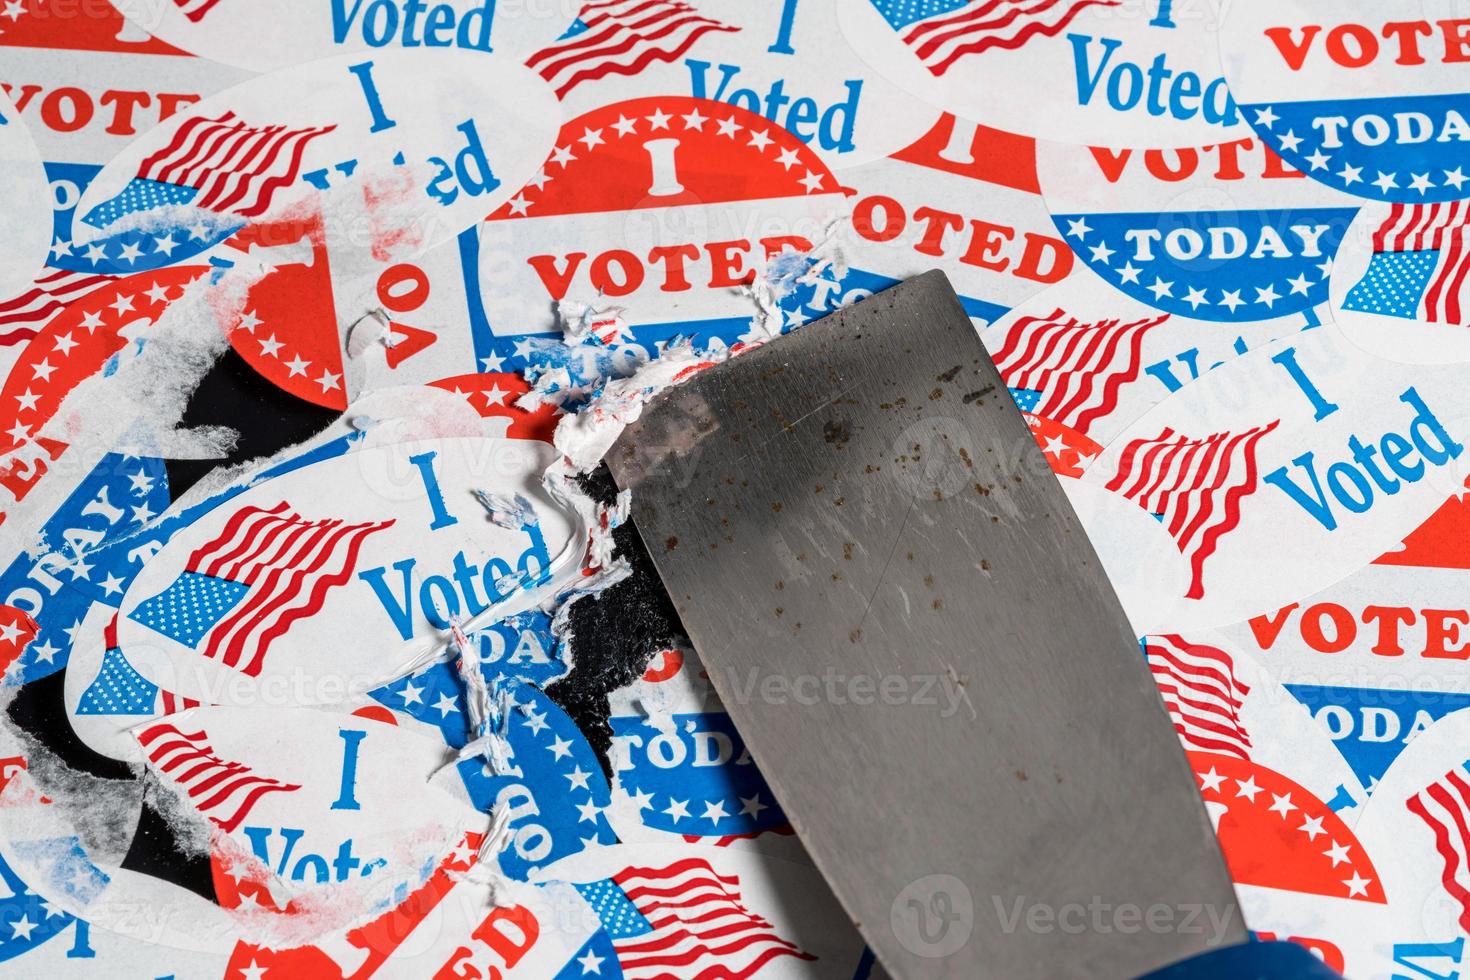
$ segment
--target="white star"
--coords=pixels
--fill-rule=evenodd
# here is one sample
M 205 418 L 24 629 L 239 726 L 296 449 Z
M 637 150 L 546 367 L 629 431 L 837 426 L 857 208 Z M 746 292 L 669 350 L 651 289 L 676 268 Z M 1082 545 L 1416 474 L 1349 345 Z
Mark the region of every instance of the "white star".
M 101 584 L 105 594 L 110 595 L 122 593 L 123 580 L 110 573 L 105 578 Z
M 518 340 L 514 342 L 514 356 L 529 359 L 533 352 L 533 345 L 527 340 Z
M 132 296 L 119 293 L 114 302 L 108 305 L 120 316 L 126 312 L 130 312 L 134 310 L 132 300 Z
M 557 147 L 553 152 L 551 159 L 552 162 L 560 164 L 564 166 L 568 163 L 578 159 L 571 151 L 571 143 L 566 147 Z
M 119 258 L 134 263 L 141 257 L 141 248 L 134 242 L 128 242 L 122 245 Z
M 1131 283 L 1138 283 L 1139 274 L 1142 270 L 1134 266 L 1131 261 L 1126 263 L 1124 267 L 1119 270 L 1120 282 Z
M 447 693 L 442 693 L 438 699 L 432 707 L 438 710 L 442 718 L 452 711 L 458 713 L 459 710 L 453 698 Z
M 1272 811 L 1280 813 L 1283 819 L 1286 819 L 1290 811 L 1298 809 L 1291 801 L 1290 794 L 1280 795 L 1272 793 L 1273 803 L 1268 809 Z
M 261 352 L 262 356 L 276 357 L 279 349 L 284 346 L 282 342 L 277 341 L 273 334 L 269 337 L 258 341 L 261 347 Z
M 1457 191 L 1467 179 L 1463 172 L 1461 167 L 1457 167 L 1454 171 L 1444 171 L 1445 176 L 1444 179 L 1445 184 L 1452 185 Z
M 602 135 L 602 129 L 594 130 L 590 128 L 584 127 L 584 135 L 577 140 L 582 142 L 590 149 L 603 143 Z
M 652 802 L 653 798 L 652 794 L 642 790 L 636 790 L 631 797 L 633 803 L 639 811 L 652 808 Z
M 323 393 L 329 390 L 338 388 L 341 375 L 324 370 L 323 374 L 314 381 L 320 385 Z
M 79 325 L 90 332 L 104 325 L 101 318 L 100 310 L 97 311 L 85 313 Z
M 807 169 L 805 177 L 797 181 L 805 187 L 808 194 L 821 189 L 823 177 Z
M 576 962 L 581 965 L 583 975 L 590 973 L 600 975 L 600 966 L 604 959 L 595 955 L 590 948 L 583 957 L 576 958 Z
M 12 623 L 0 624 L 0 643 L 7 644 L 13 643 L 22 635 L 23 631 L 20 627 Z
M 600 811 L 590 797 L 586 802 L 575 806 L 579 813 L 579 822 L 596 822 L 599 815 Z
M 1254 796 L 1261 792 L 1261 788 L 1255 784 L 1252 775 L 1244 781 L 1237 780 L 1237 797 L 1243 797 L 1253 802 Z
M 1274 113 L 1271 107 L 1268 106 L 1262 109 L 1255 110 L 1257 125 L 1263 126 L 1269 130 L 1278 118 Z
M 1043 447 L 1043 453 L 1060 458 L 1061 454 L 1066 451 L 1067 447 L 1065 440 L 1059 436 L 1048 437 Z
M 57 335 L 53 348 L 54 351 L 59 351 L 63 357 L 69 354 L 71 349 L 76 346 L 78 342 L 73 339 L 70 333 L 66 333 Z
M 1366 895 L 1367 887 L 1373 880 L 1364 878 L 1356 871 L 1351 878 L 1343 881 L 1343 884 L 1348 887 L 1350 897 L 1358 895 Z
M 1079 239 L 1085 239 L 1086 235 L 1092 230 L 1087 224 L 1084 217 L 1075 219 L 1068 219 L 1068 227 L 1066 231 L 1067 235 L 1076 237 Z
M 740 812 L 743 815 L 748 815 L 752 817 L 757 817 L 760 811 L 770 807 L 760 802 L 760 794 L 758 793 L 750 798 L 740 798 L 742 805 Z
M 729 137 L 733 139 L 738 131 L 742 128 L 734 121 L 733 116 L 717 122 L 717 129 L 720 134 Z
M 1324 262 L 1315 265 L 1322 273 L 1321 278 L 1324 282 L 1330 277 L 1333 267 L 1333 259 L 1329 256 Z
M 25 12 L 24 7 L 24 0 L 6 0 L 3 15 L 10 18 L 14 23 Z
M 1322 853 L 1332 858 L 1332 866 L 1335 867 L 1339 864 L 1350 860 L 1348 853 L 1350 849 L 1350 845 L 1342 844 L 1336 841 L 1331 841 L 1328 849 Z
M 682 116 L 684 123 L 686 129 L 692 129 L 698 131 L 702 131 L 702 127 L 708 118 L 699 113 L 697 106 L 693 111 Z
M 1310 168 L 1314 171 L 1316 170 L 1325 169 L 1330 159 L 1330 155 L 1324 155 L 1319 148 L 1310 155 L 1306 157 L 1306 161 L 1310 164 Z
M 487 406 L 492 405 L 504 405 L 504 399 L 508 396 L 509 392 L 500 388 L 496 382 L 491 388 L 481 393 Z
M 33 374 L 33 380 L 40 380 L 48 383 L 50 375 L 57 368 L 49 363 L 49 357 L 32 366 Z
M 144 293 L 149 297 L 149 302 L 156 305 L 164 304 L 168 302 L 168 288 L 161 283 L 156 283 Z
M 145 502 L 132 508 L 135 521 L 142 522 L 149 520 L 154 514 Z
M 510 213 L 514 215 L 524 215 L 528 214 L 529 206 L 529 201 L 525 198 L 523 194 L 518 194 L 507 202 L 509 206 Z
M 780 163 L 785 171 L 789 171 L 792 166 L 796 165 L 799 161 L 799 151 L 793 147 L 785 147 L 778 155 L 776 162 Z
M 1320 816 L 1306 819 L 1302 826 L 1298 829 L 1307 834 L 1310 840 L 1315 840 L 1316 836 L 1326 833 L 1322 825 L 1324 819 Z
M 545 713 L 537 713 L 533 711 L 527 711 L 526 716 L 525 725 L 531 730 L 533 734 L 538 734 L 544 729 L 548 727 Z
M 1343 169 L 1336 174 L 1344 181 L 1346 186 L 1351 186 L 1353 183 L 1361 181 L 1361 176 L 1362 168 L 1349 165 L 1345 165 Z
M 1370 183 L 1380 188 L 1384 192 L 1398 187 L 1395 173 L 1386 173 L 1379 170 L 1379 177 Z
M 10 429 L 5 431 L 15 443 L 21 443 L 28 439 L 29 435 L 29 430 L 23 425 L 18 422 Z
M 650 124 L 650 129 L 654 130 L 659 129 L 668 129 L 669 120 L 673 117 L 671 115 L 656 108 L 647 118 Z
M 482 370 L 489 372 L 500 372 L 504 361 L 504 357 L 495 353 L 491 354 L 481 358 Z
M 586 782 L 590 776 L 588 772 L 581 770 L 579 766 L 575 766 L 572 773 L 562 773 L 569 781 L 571 788 L 591 791 Z
M 98 262 L 107 259 L 105 246 L 99 245 L 96 241 L 88 245 L 84 258 L 90 262 Z
M 1187 287 L 1187 293 L 1183 301 L 1190 303 L 1192 309 L 1197 309 L 1200 304 L 1208 302 L 1206 296 L 1205 290 L 1194 287 Z
M 253 957 L 249 966 L 240 968 L 242 980 L 262 980 L 262 978 L 267 971 L 267 968 L 259 966 L 257 961 Z
M 562 738 L 557 735 L 552 745 L 546 747 L 548 751 L 552 752 L 555 759 L 559 759 L 571 756 L 571 742 Z
M 617 122 L 613 124 L 613 128 L 616 129 L 621 136 L 626 136 L 634 132 L 636 127 L 636 121 L 628 119 L 620 114 Z
M 1154 294 L 1155 301 L 1165 296 L 1172 296 L 1172 289 L 1173 283 L 1163 281 L 1160 277 L 1156 276 L 1155 283 L 1146 288 Z
M 422 695 L 423 687 L 414 685 L 410 680 L 398 693 L 405 706 L 416 703 L 422 704 Z
M 69 254 L 72 249 L 71 243 L 58 237 L 54 240 L 49 252 L 50 258 L 54 259 L 59 257 L 64 254 Z
M 1258 287 L 1254 287 L 1258 295 L 1256 302 L 1264 303 L 1270 309 L 1276 300 L 1280 298 L 1279 294 L 1274 290 L 1274 286 L 1269 285 L 1264 288 Z
M 37 924 L 29 921 L 28 916 L 23 915 L 19 921 L 9 924 L 13 931 L 12 938 L 22 938 L 29 941 L 31 932 L 33 931 Z
M 60 908 L 49 901 L 42 900 L 41 906 L 45 914 L 48 919 L 54 916 L 59 916 L 65 914 Z
M 29 647 L 29 652 L 33 655 L 33 659 L 38 663 L 45 663 L 50 664 L 56 654 L 60 652 L 60 648 L 55 647 L 47 640 L 40 644 Z
M 306 370 L 312 362 L 302 359 L 298 353 L 291 361 L 284 362 L 288 370 L 288 377 L 299 376 L 306 376 Z
M 167 256 L 171 256 L 172 251 L 179 244 L 175 241 L 170 233 L 162 237 L 155 238 L 155 247 L 156 251 Z
M 553 179 L 542 168 L 526 183 L 530 186 L 534 186 L 539 190 L 543 189 L 545 184 Z
M 35 410 L 37 402 L 40 396 L 34 393 L 28 388 L 23 394 L 16 396 L 19 407 L 16 411 Z
M 1286 280 L 1291 288 L 1290 293 L 1295 294 L 1306 295 L 1310 288 L 1310 284 L 1304 275 L 1300 274 L 1296 278 Z
M 1417 190 L 1422 194 L 1426 192 L 1434 186 L 1429 178 L 1428 173 L 1423 174 L 1411 174 L 1411 178 L 1410 189 Z
M 1293 131 L 1290 130 L 1279 138 L 1283 148 L 1288 151 L 1295 152 L 1302 141 L 1302 138 L 1295 135 Z
M 680 819 L 689 816 L 687 805 L 687 801 L 682 801 L 674 800 L 671 796 L 671 805 L 662 812 L 670 816 L 676 826 Z
M 773 142 L 772 138 L 763 130 L 751 130 L 749 144 L 747 145 L 755 147 L 762 152 Z
M 1244 305 L 1245 301 L 1241 298 L 1239 290 L 1226 291 L 1222 290 L 1222 298 L 1218 303 L 1225 306 L 1233 313 L 1239 306 Z
M 730 815 L 725 810 L 723 801 L 718 800 L 711 802 L 706 802 L 703 818 L 709 820 L 713 823 L 725 818 Z
M 1098 245 L 1089 247 L 1093 260 L 1102 264 L 1107 265 L 1110 257 L 1117 251 L 1107 247 L 1105 242 L 1102 242 Z

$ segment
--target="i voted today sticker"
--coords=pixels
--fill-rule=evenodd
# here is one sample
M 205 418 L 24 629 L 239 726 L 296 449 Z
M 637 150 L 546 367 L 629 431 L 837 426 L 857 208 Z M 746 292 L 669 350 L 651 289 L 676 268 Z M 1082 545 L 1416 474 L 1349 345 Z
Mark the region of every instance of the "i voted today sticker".
M 1201 146 L 1159 150 L 1039 142 L 1036 167 L 1042 191 L 1059 230 L 1081 259 L 1113 286 L 1156 309 L 1197 319 L 1226 322 L 1260 320 L 1300 313 L 1325 302 L 1334 254 L 1361 201 L 1310 180 L 1255 137 Z
M 1464 64 L 1470 61 L 1470 18 L 1455 0 L 1285 0 L 1269 3 L 1232 3 L 1220 37 L 1223 63 L 1244 118 L 1273 149 L 1297 168 L 1329 186 L 1372 200 L 1405 203 L 1445 202 L 1467 196 L 1466 183 L 1470 178 L 1470 94 L 1466 93 Z

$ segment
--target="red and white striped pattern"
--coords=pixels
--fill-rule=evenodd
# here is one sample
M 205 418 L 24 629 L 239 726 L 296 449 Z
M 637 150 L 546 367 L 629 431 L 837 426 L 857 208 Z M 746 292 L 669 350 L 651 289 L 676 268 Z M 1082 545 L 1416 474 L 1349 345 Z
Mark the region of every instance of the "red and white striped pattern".
M 1389 216 L 1373 234 L 1373 252 L 1430 250 L 1440 248 L 1442 239 L 1447 233 L 1470 225 L 1470 199 L 1446 203 L 1409 205 L 1392 204 Z
M 1188 749 L 1227 754 L 1248 760 L 1251 741 L 1239 718 L 1240 709 L 1250 689 L 1236 678 L 1231 655 L 1216 647 L 1193 643 L 1176 634 L 1147 637 L 1145 643 L 1145 654 L 1156 684 L 1181 740 Z
M 37 279 L 31 287 L 14 298 L 0 303 L 0 347 L 32 340 L 52 317 L 78 298 L 116 277 L 97 274 L 54 269 Z
M 190 21 L 197 22 L 201 21 L 220 0 L 172 0 Z
M 1089 425 L 1115 410 L 1122 385 L 1138 378 L 1144 334 L 1168 319 L 1167 314 L 1125 323 L 1115 319 L 1083 324 L 1058 308 L 1048 317 L 1024 317 L 1012 325 L 1000 350 L 994 354 L 994 362 L 1009 388 L 1040 391 L 1040 398 L 1032 413 L 1086 434 Z
M 703 859 L 689 858 L 661 868 L 629 867 L 612 878 L 653 927 L 653 931 L 635 937 L 613 940 L 624 977 L 628 980 L 662 980 L 676 976 L 685 980 L 742 980 L 755 974 L 767 963 L 784 955 L 810 961 L 813 957 L 777 934 L 771 924 L 743 907 L 736 876 L 720 875 Z
M 1260 440 L 1279 425 L 1279 420 L 1240 433 L 1220 432 L 1199 439 L 1189 438 L 1167 427 L 1156 437 L 1133 440 L 1122 450 L 1116 475 L 1108 482 L 1106 489 L 1121 493 L 1151 513 L 1162 517 L 1162 523 L 1189 562 L 1192 576 L 1187 598 L 1203 598 L 1203 565 L 1214 552 L 1220 538 L 1239 524 L 1241 500 L 1257 488 L 1256 448 Z
M 270 792 L 293 792 L 301 786 L 257 775 L 245 764 L 221 759 L 209 743 L 205 731 L 186 733 L 169 723 L 161 721 L 138 732 L 137 737 L 153 770 L 184 790 L 193 806 L 227 833 L 236 830 L 260 797 Z
M 1444 229 L 1438 236 L 1438 261 L 1420 301 L 1419 317 L 1427 322 L 1457 325 L 1470 325 L 1470 227 L 1463 225 Z
M 1470 774 L 1463 763 L 1406 800 L 1405 806 L 1426 824 L 1434 835 L 1436 849 L 1443 863 L 1441 882 L 1447 893 L 1459 904 L 1461 911 L 1458 921 L 1463 931 L 1470 933 Z
M 901 38 L 934 75 L 943 75 L 959 58 L 991 49 L 1016 49 L 1035 36 L 1055 36 L 1083 10 L 1092 6 L 1119 6 L 1123 0 L 973 0 L 961 8 L 912 24 L 901 32 Z
M 562 98 L 582 81 L 598 79 L 610 74 L 635 75 L 653 61 L 673 62 L 692 46 L 698 38 L 711 31 L 735 31 L 740 29 L 702 15 L 692 4 L 670 0 L 593 0 L 582 7 L 578 19 L 586 29 L 571 37 L 544 48 L 527 60 L 526 65 L 546 79 Z
M 275 193 L 296 181 L 307 145 L 314 139 L 333 130 L 335 126 L 293 129 L 280 125 L 250 126 L 228 111 L 218 118 L 194 117 L 182 124 L 168 145 L 146 158 L 139 167 L 139 178 L 195 188 L 201 194 L 189 203 L 193 206 L 250 217 L 265 214 Z
M 249 592 L 206 634 L 200 651 L 251 676 L 258 676 L 272 640 L 285 633 L 296 620 L 312 615 L 322 607 L 327 590 L 349 579 L 363 541 L 370 535 L 393 524 L 392 520 L 351 525 L 340 520 L 308 521 L 289 511 L 284 502 L 269 509 L 251 506 L 234 513 L 219 536 L 195 551 L 188 560 L 187 571 L 251 586 Z

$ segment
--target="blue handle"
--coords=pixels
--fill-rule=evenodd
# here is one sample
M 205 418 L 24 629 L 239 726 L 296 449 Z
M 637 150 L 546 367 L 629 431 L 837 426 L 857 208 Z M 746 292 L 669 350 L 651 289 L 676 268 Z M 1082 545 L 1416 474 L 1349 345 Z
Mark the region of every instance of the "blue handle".
M 1341 976 L 1303 946 L 1289 941 L 1250 942 L 1210 951 L 1150 973 L 1138 980 L 1342 980 Z

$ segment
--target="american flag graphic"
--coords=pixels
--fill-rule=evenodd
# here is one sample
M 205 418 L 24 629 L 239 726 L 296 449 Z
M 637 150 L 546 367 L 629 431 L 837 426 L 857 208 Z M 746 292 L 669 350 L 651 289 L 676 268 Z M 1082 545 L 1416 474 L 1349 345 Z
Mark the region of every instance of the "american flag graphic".
M 740 980 L 755 975 L 767 963 L 785 955 L 808 961 L 814 958 L 777 934 L 771 924 L 742 905 L 738 877 L 720 874 L 704 859 L 690 858 L 660 868 L 628 867 L 610 879 L 575 886 L 596 912 L 612 941 L 626 980 Z
M 869 0 L 877 10 L 935 76 L 943 75 L 959 58 L 993 49 L 1016 49 L 1036 36 L 1052 36 L 1060 32 L 1083 10 L 1092 6 L 1119 6 L 1123 0 Z
M 740 29 L 702 15 L 692 4 L 670 0 L 595 0 L 585 4 L 572 28 L 560 40 L 533 55 L 525 64 L 545 78 L 562 98 L 582 81 L 598 79 L 610 74 L 635 75 L 653 61 L 675 61 L 703 35 L 712 31 L 735 31 Z
M 306 520 L 291 512 L 284 502 L 268 509 L 254 506 L 244 507 L 229 519 L 220 535 L 192 553 L 182 575 L 161 593 L 139 604 L 130 615 L 138 622 L 250 676 L 258 676 L 271 643 L 286 632 L 295 621 L 319 611 L 328 590 L 349 580 L 364 539 L 394 522 L 350 524 L 339 520 Z
M 1116 409 L 1120 388 L 1139 376 L 1141 346 L 1146 332 L 1169 319 L 1168 314 L 1126 322 L 1114 319 L 1085 323 L 1059 309 L 1046 317 L 1025 317 L 1013 324 L 1000 350 L 994 354 L 994 362 L 1007 385 L 1016 392 L 1036 393 L 1026 409 L 1033 414 L 1065 425 L 1084 434 L 1090 424 Z
M 1241 706 L 1250 689 L 1236 678 L 1232 658 L 1218 647 L 1191 642 L 1176 634 L 1147 637 L 1145 644 L 1146 658 L 1164 702 L 1181 740 L 1188 749 L 1227 754 L 1248 760 L 1251 742 L 1239 718 Z
M 50 318 L 90 290 L 116 278 L 106 275 L 51 269 L 37 279 L 31 287 L 24 292 L 0 304 L 0 347 L 31 340 L 49 322 Z
M 1415 205 L 1393 204 L 1389 215 L 1373 233 L 1373 253 L 1364 277 L 1351 288 L 1344 302 L 1344 309 L 1454 325 L 1470 325 L 1470 200 L 1446 203 Z
M 1119 492 L 1159 518 L 1190 564 L 1191 578 L 1187 598 L 1203 598 L 1203 564 L 1213 554 L 1220 538 L 1239 524 L 1241 500 L 1257 488 L 1256 448 L 1260 440 L 1279 425 L 1279 420 L 1238 433 L 1219 432 L 1196 440 L 1166 427 L 1157 437 L 1136 439 L 1124 446 L 1116 474 L 1106 485 L 1108 490 Z
M 189 20 L 196 23 L 204 19 L 211 9 L 218 4 L 221 0 L 172 0 Z
M 143 160 L 137 176 L 142 180 L 190 188 L 198 192 L 189 202 L 197 207 L 249 217 L 260 215 L 268 211 L 273 194 L 296 181 L 308 143 L 336 128 L 332 126 L 293 129 L 281 125 L 251 126 L 229 111 L 217 118 L 195 117 L 184 122 L 168 145 Z
M 1470 933 L 1470 774 L 1468 761 L 1456 767 L 1434 782 L 1406 800 L 1406 807 L 1427 825 L 1434 835 L 1436 849 L 1444 865 L 1441 878 L 1444 889 L 1459 904 L 1461 911 L 1458 921 L 1463 930 Z
M 184 790 L 195 808 L 226 832 L 236 830 L 260 797 L 270 792 L 293 792 L 301 786 L 257 775 L 245 764 L 221 759 L 209 743 L 205 731 L 187 733 L 167 722 L 161 722 L 140 730 L 136 736 L 154 770 Z

